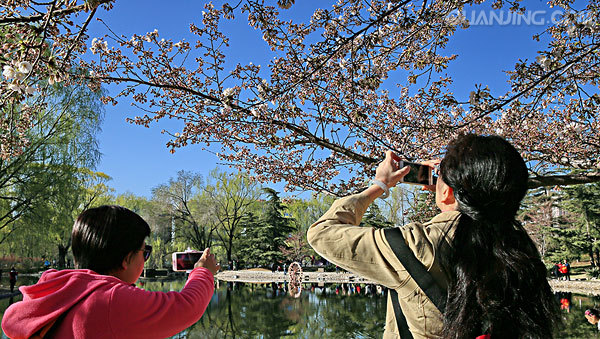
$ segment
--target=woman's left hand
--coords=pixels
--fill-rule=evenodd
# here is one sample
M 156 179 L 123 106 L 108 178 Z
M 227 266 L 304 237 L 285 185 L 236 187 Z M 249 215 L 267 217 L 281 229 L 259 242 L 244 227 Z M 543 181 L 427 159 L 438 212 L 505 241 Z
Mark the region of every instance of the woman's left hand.
M 438 173 L 440 162 L 441 164 L 441 159 L 437 159 L 433 160 L 430 160 L 424 161 L 421 163 L 430 167 L 434 170 L 434 174 L 438 176 L 438 181 L 439 179 L 439 173 Z M 425 185 L 423 186 L 423 190 L 428 190 L 432 192 L 436 192 L 436 186 L 435 184 L 433 185 Z

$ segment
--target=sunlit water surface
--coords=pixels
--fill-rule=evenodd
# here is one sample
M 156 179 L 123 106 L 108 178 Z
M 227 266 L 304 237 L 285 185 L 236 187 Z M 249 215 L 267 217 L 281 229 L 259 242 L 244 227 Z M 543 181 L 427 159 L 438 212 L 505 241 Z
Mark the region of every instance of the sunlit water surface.
M 203 317 L 195 324 L 172 338 L 311 338 L 325 339 L 330 338 L 381 338 L 385 322 L 386 300 L 385 295 L 374 293 L 365 294 L 365 289 L 363 285 L 359 294 L 356 289 L 346 293 L 340 286 L 332 285 L 321 287 L 307 285 L 299 298 L 291 298 L 282 287 L 274 290 L 271 284 L 258 285 L 242 284 L 235 285 L 222 283 L 215 293 Z M 600 338 L 597 328 L 587 322 L 584 316 L 585 309 L 591 307 L 600 307 L 600 298 L 578 295 L 562 294 L 557 296 L 557 301 L 562 301 L 563 308 L 562 315 L 564 322 L 556 334 L 556 338 Z M 181 280 L 172 281 L 140 281 L 137 286 L 154 291 L 177 291 L 181 289 L 185 281 Z M 0 300 L 0 309 L 2 315 L 12 300 L 7 298 Z M 37 280 L 32 277 L 20 277 L 20 284 L 31 284 Z M 15 302 L 22 300 L 20 296 L 12 299 Z

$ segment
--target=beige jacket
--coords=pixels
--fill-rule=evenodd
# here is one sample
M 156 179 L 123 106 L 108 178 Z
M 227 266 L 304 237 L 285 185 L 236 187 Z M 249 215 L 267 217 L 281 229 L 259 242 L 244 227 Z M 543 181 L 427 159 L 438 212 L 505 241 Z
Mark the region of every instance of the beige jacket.
M 358 193 L 335 201 L 329 210 L 315 223 L 309 229 L 307 235 L 308 241 L 318 254 L 336 265 L 397 291 L 402 309 L 414 338 L 441 338 L 443 322 L 442 315 L 410 276 L 398 260 L 387 242 L 382 229 L 375 229 L 371 227 L 358 227 L 370 201 L 366 195 Z M 445 230 L 449 228 L 446 237 L 446 245 L 453 235 L 455 226 L 460 213 L 453 211 L 439 214 L 425 224 L 412 223 L 401 227 L 402 234 L 408 245 L 415 255 L 428 269 L 438 284 L 443 288 L 447 288 L 447 278 L 441 271 L 436 253 L 440 239 L 444 236 Z M 383 338 L 400 338 L 391 301 L 388 295 L 386 326 Z

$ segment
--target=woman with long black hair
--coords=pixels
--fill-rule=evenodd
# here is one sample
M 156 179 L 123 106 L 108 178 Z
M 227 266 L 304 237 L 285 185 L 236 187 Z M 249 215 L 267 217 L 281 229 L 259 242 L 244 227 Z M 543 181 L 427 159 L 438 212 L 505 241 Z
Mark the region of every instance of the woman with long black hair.
M 435 186 L 436 203 L 442 212 L 425 224 L 412 223 L 396 229 L 376 229 L 358 226 L 366 209 L 374 200 L 399 182 L 409 171 L 408 167 L 398 168 L 399 158 L 390 151 L 376 170 L 375 183 L 361 193 L 340 199 L 308 231 L 308 241 L 318 253 L 335 264 L 390 288 L 384 338 L 413 337 L 440 338 L 475 338 L 483 334 L 493 338 L 551 338 L 556 324 L 559 320 L 557 305 L 546 278 L 546 270 L 535 245 L 515 217 L 527 190 L 528 171 L 522 157 L 510 143 L 498 136 L 482 136 L 470 134 L 459 137 L 448 145 L 443 161 L 434 161 L 425 163 L 439 169 L 439 177 Z

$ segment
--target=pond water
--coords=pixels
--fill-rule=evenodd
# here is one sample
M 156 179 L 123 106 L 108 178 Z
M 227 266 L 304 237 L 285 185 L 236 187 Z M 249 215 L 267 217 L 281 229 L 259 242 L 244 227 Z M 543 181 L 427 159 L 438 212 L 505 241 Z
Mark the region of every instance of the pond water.
M 340 286 L 332 285 L 321 287 L 305 285 L 300 298 L 292 298 L 281 288 L 276 290 L 269 284 L 226 284 L 222 283 L 214 295 L 204 316 L 194 325 L 172 338 L 307 338 L 381 338 L 385 321 L 386 297 L 376 292 L 365 295 L 365 289 L 362 285 L 361 293 L 345 292 Z M 600 307 L 600 298 L 572 294 L 557 294 L 557 300 L 563 304 L 562 316 L 564 323 L 556 334 L 556 338 L 600 338 L 600 333 L 595 326 L 589 325 L 584 316 L 584 309 L 592 307 Z M 159 291 L 177 291 L 181 289 L 185 281 L 177 280 L 174 281 L 142 281 L 137 285 L 148 290 Z M 10 299 L 1 299 L 0 304 L 0 313 L 9 306 Z M 34 283 L 37 279 L 26 277 L 19 282 L 25 284 Z M 22 297 L 17 297 L 12 302 L 20 301 Z

